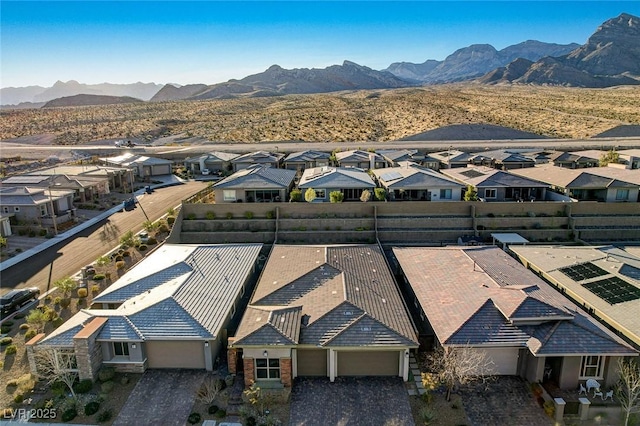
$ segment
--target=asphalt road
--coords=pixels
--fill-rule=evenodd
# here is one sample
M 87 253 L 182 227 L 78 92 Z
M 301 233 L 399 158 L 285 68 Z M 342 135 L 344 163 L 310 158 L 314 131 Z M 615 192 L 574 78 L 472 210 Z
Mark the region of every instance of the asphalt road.
M 75 238 L 71 238 L 56 245 L 2 272 L 0 279 L 3 294 L 9 288 L 38 287 L 43 292 L 53 286 L 53 282 L 63 277 L 75 274 L 83 267 L 118 245 L 120 237 L 129 230 L 136 232 L 140 231 L 145 220 L 144 210 L 151 220 L 156 220 L 166 213 L 169 208 L 179 205 L 182 200 L 206 187 L 206 183 L 200 182 L 189 182 L 183 185 L 157 189 L 154 193 L 140 198 L 140 202 L 137 208 L 129 212 L 125 211 L 114 214 L 109 218 L 77 234 Z

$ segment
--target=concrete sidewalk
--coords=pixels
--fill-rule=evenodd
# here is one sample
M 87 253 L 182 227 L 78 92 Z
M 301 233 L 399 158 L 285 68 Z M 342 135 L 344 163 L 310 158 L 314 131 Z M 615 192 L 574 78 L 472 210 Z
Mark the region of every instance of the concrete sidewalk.
M 23 252 L 0 263 L 0 273 L 5 270 L 57 244 L 73 237 L 84 230 L 104 220 L 123 209 L 123 204 L 120 204 L 108 210 L 107 210 L 96 216 L 64 232 L 59 234 L 37 246 Z M 163 183 L 149 185 L 154 189 L 182 184 L 182 180 L 173 175 L 165 176 L 156 176 L 157 180 Z M 141 189 L 135 192 L 135 197 L 139 199 L 145 196 L 145 189 Z

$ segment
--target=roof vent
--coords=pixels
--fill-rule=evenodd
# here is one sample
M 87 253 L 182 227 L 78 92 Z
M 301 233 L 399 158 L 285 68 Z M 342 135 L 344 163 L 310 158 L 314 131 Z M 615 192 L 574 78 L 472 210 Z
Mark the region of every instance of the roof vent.
M 353 312 L 351 311 L 345 311 L 344 314 L 346 316 L 352 316 L 353 314 Z

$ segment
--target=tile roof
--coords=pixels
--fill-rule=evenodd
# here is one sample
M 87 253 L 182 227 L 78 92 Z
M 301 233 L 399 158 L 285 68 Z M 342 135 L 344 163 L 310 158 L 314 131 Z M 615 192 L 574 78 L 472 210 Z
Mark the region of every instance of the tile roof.
M 264 166 L 255 166 L 240 170 L 228 177 L 217 183 L 212 187 L 216 188 L 257 189 L 285 189 L 289 187 L 295 178 L 296 170 L 280 169 Z
M 535 179 L 556 186 L 564 188 L 595 188 L 618 187 L 628 188 L 640 185 L 640 170 L 629 170 L 610 167 L 596 167 L 581 169 L 570 169 L 546 164 L 537 167 L 510 170 L 513 173 L 528 178 Z
M 415 163 L 408 161 L 400 162 L 398 167 L 371 170 L 383 186 L 394 189 L 399 188 L 403 189 L 408 188 L 422 189 L 431 188 L 450 188 L 463 187 L 463 185 L 437 172 L 425 167 L 420 166 Z
M 239 156 L 240 154 L 217 151 L 213 151 L 197 156 L 189 157 L 184 160 L 185 163 L 197 163 L 201 160 L 204 160 L 206 162 L 213 162 L 220 161 L 225 162 L 230 161 Z
M 439 341 L 445 344 L 466 344 L 528 347 L 534 355 L 547 353 L 568 354 L 634 354 L 633 350 L 619 338 L 592 319 L 530 271 L 497 247 L 470 247 L 420 248 L 396 247 L 393 252 L 419 301 Z
M 233 163 L 276 163 L 285 156 L 281 153 L 273 153 L 265 151 L 257 151 L 238 156 L 230 161 Z
M 235 344 L 243 345 L 254 344 L 271 345 L 273 333 L 263 334 L 256 333 L 271 321 L 283 321 L 290 325 L 297 323 L 283 316 L 288 308 L 294 309 L 300 324 L 299 338 L 294 340 L 292 331 L 281 331 L 282 335 L 290 336 L 290 342 L 313 345 L 374 345 L 413 346 L 418 343 L 414 328 L 380 248 L 375 245 L 329 246 L 298 246 L 274 245 L 268 261 L 237 331 Z M 277 315 L 266 316 L 267 311 L 275 311 Z M 360 328 L 351 328 L 357 323 L 361 324 Z
M 549 185 L 540 181 L 527 178 L 511 173 L 514 171 L 504 171 L 483 166 L 481 167 L 453 168 L 454 169 L 442 169 L 441 172 L 445 175 L 465 184 L 471 185 L 475 187 L 541 187 L 545 188 Z M 532 169 L 530 168 L 516 169 L 518 171 Z
M 0 204 L 4 205 L 25 206 L 34 206 L 46 203 L 50 203 L 50 199 L 57 200 L 64 197 L 73 195 L 73 190 L 55 189 L 48 190 L 46 187 L 37 187 L 19 186 L 11 187 L 0 187 Z M 51 198 L 49 198 L 49 193 L 51 194 Z
M 38 343 L 49 346 L 57 346 L 66 347 L 73 346 L 73 338 L 93 317 L 92 315 L 86 312 L 86 310 L 82 310 L 70 318 L 52 332 Z
M 367 173 L 361 169 L 344 167 L 333 167 L 327 166 L 325 167 L 316 167 L 305 170 L 299 182 L 298 187 L 302 189 L 309 188 L 319 189 L 322 188 L 374 188 L 375 184 Z
M 311 150 L 306 150 L 308 151 L 294 152 L 289 154 L 284 158 L 284 162 L 300 162 L 315 161 L 319 159 L 330 159 L 330 154 L 326 152 L 323 152 Z
M 380 155 L 390 162 L 394 162 L 413 159 L 417 154 L 417 150 L 413 149 L 404 149 L 400 150 L 386 149 L 376 150 L 376 153 Z
M 335 155 L 336 159 L 340 162 L 359 162 L 370 161 L 370 158 L 373 157 L 374 161 L 379 162 L 384 161 L 384 158 L 379 154 L 372 152 L 365 151 L 359 150 L 347 150 L 349 151 L 336 152 Z

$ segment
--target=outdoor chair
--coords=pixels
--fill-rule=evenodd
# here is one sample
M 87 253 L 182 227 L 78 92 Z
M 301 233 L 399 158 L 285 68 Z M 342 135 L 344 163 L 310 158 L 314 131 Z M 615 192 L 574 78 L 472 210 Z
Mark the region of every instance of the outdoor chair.
M 579 394 L 580 396 L 583 392 L 586 396 L 587 395 L 587 391 L 585 387 L 581 382 L 580 385 Z
M 610 398 L 613 403 L 613 397 L 614 391 L 612 390 L 610 390 L 606 392 L 604 396 L 603 401 L 605 401 Z
M 594 392 L 593 398 L 597 397 L 595 396 L 600 396 L 602 400 L 604 400 L 603 393 L 599 388 L 597 389 L 595 389 Z
M 588 379 L 586 382 L 586 386 L 587 392 L 590 392 L 592 388 L 593 389 L 599 390 L 600 386 L 600 383 L 594 379 Z

